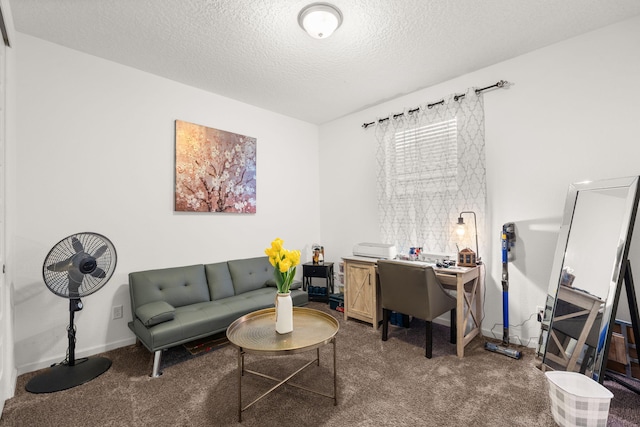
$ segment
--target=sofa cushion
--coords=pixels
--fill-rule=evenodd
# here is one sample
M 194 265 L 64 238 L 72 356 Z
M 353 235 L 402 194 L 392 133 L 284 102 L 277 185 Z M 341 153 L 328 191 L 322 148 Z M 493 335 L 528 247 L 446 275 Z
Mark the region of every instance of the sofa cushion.
M 154 302 L 148 303 L 141 306 L 136 309 L 136 315 L 145 326 L 151 326 L 171 320 L 173 320 L 175 316 L 175 308 L 166 302 L 164 301 L 156 301 Z
M 275 289 L 266 287 L 260 289 L 220 300 L 200 303 L 176 308 L 174 319 L 151 326 L 144 325 L 138 317 L 127 324 L 148 350 L 154 351 L 178 345 L 190 341 L 224 331 L 234 320 L 246 314 L 262 308 L 273 307 L 275 300 Z M 308 293 L 301 290 L 293 290 L 291 294 L 294 306 L 305 306 L 308 302 Z
M 294 279 L 291 284 L 290 287 L 291 290 L 298 289 L 302 288 L 302 281 Z M 275 278 L 272 278 L 265 283 L 269 287 L 277 288 L 277 284 L 276 283 Z
M 129 278 L 132 303 L 135 303 L 134 313 L 138 307 L 151 302 L 164 301 L 174 307 L 179 307 L 196 303 L 209 301 L 210 297 L 203 264 L 196 265 L 152 270 L 130 273 Z
M 234 288 L 227 262 L 219 262 L 221 263 L 205 264 L 205 271 L 211 297 L 212 300 L 217 300 L 229 297 L 235 294 Z
M 235 291 L 235 295 L 237 295 L 253 290 L 265 287 L 268 280 L 273 279 L 274 269 L 271 265 L 267 256 L 260 257 L 228 261 L 229 270 Z
M 245 314 L 264 308 L 274 307 L 276 296 L 276 290 L 268 287 L 252 291 L 247 292 L 229 299 L 224 300 L 225 305 L 235 312 L 239 317 Z M 292 300 L 294 306 L 303 306 L 308 304 L 308 292 L 300 290 L 292 290 L 291 294 Z

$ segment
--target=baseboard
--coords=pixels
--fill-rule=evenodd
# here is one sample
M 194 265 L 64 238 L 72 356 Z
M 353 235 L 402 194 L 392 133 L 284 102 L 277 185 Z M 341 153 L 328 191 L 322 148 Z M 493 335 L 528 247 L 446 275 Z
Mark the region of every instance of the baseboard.
M 88 357 L 108 351 L 135 344 L 136 337 L 130 337 L 103 345 L 90 348 L 75 352 L 76 359 L 81 358 Z M 65 354 L 57 357 L 28 364 L 17 367 L 17 375 L 21 375 L 25 373 L 31 372 L 52 366 L 52 365 L 60 363 L 65 358 Z
M 451 327 L 450 317 L 448 314 L 434 319 L 433 323 L 439 324 L 447 327 Z M 491 330 L 482 328 L 481 332 L 483 337 L 489 337 L 495 339 L 493 332 Z M 533 338 L 527 347 L 529 348 L 533 348 L 533 349 L 537 348 L 537 337 L 534 341 Z M 511 344 L 520 345 L 520 344 L 515 342 L 511 342 Z M 502 339 L 501 338 L 496 339 Z
M 510 345 L 521 345 L 521 344 L 528 348 L 537 349 L 539 336 L 530 337 L 525 339 L 523 338 L 515 338 L 515 334 L 510 334 Z M 494 330 L 484 328 L 484 324 L 481 331 L 483 336 L 495 340 L 502 340 L 502 335 L 497 336 Z M 502 328 L 500 328 L 500 332 L 502 332 Z

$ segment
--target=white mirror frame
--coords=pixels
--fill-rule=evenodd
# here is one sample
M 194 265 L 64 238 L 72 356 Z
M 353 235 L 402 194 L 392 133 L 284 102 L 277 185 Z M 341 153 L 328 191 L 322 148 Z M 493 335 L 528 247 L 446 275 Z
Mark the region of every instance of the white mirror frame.
M 630 243 L 638 205 L 638 176 L 629 177 L 598 181 L 578 183 L 570 185 L 565 205 L 563 220 L 560 231 L 551 273 L 547 301 L 547 313 L 543 321 L 548 325 L 549 331 L 553 326 L 553 317 L 556 307 L 556 297 L 566 259 L 566 254 L 570 241 L 572 224 L 576 213 L 576 205 L 581 191 L 598 191 L 617 190 L 626 188 L 627 192 L 621 217 L 617 247 L 611 257 L 604 260 L 593 260 L 593 265 L 612 270 L 607 275 L 609 282 L 602 285 L 604 303 L 600 327 L 599 336 L 607 337 L 604 341 L 600 339 L 593 362 L 587 374 L 602 384 L 604 377 L 602 370 L 606 368 L 606 361 L 611 335 L 611 326 L 615 321 L 616 309 L 624 278 L 624 269 L 628 255 Z M 544 334 L 541 336 L 539 354 L 543 355 L 543 365 L 545 365 L 547 338 Z M 589 257 L 589 253 L 579 255 Z

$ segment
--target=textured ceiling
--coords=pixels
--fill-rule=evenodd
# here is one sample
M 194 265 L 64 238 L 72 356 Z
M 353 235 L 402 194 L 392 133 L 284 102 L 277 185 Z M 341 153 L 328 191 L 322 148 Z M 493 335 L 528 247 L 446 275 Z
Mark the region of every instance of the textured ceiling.
M 315 40 L 303 32 L 296 21 L 299 10 L 313 0 L 10 0 L 14 24 L 17 31 L 279 113 L 313 123 L 320 124 L 392 98 L 424 88 L 548 45 L 640 14 L 640 1 L 635 0 L 331 0 L 342 12 L 345 22 L 329 39 Z

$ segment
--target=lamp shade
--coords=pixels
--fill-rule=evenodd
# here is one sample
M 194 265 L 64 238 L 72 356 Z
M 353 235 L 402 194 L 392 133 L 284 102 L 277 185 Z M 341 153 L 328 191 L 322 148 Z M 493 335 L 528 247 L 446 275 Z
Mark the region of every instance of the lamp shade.
M 342 13 L 334 6 L 327 3 L 313 3 L 302 9 L 298 16 L 298 23 L 310 36 L 318 39 L 328 38 L 342 23 Z
M 457 235 L 461 237 L 465 235 L 466 231 L 466 226 L 462 217 L 458 217 L 458 222 L 456 227 L 456 231 Z

